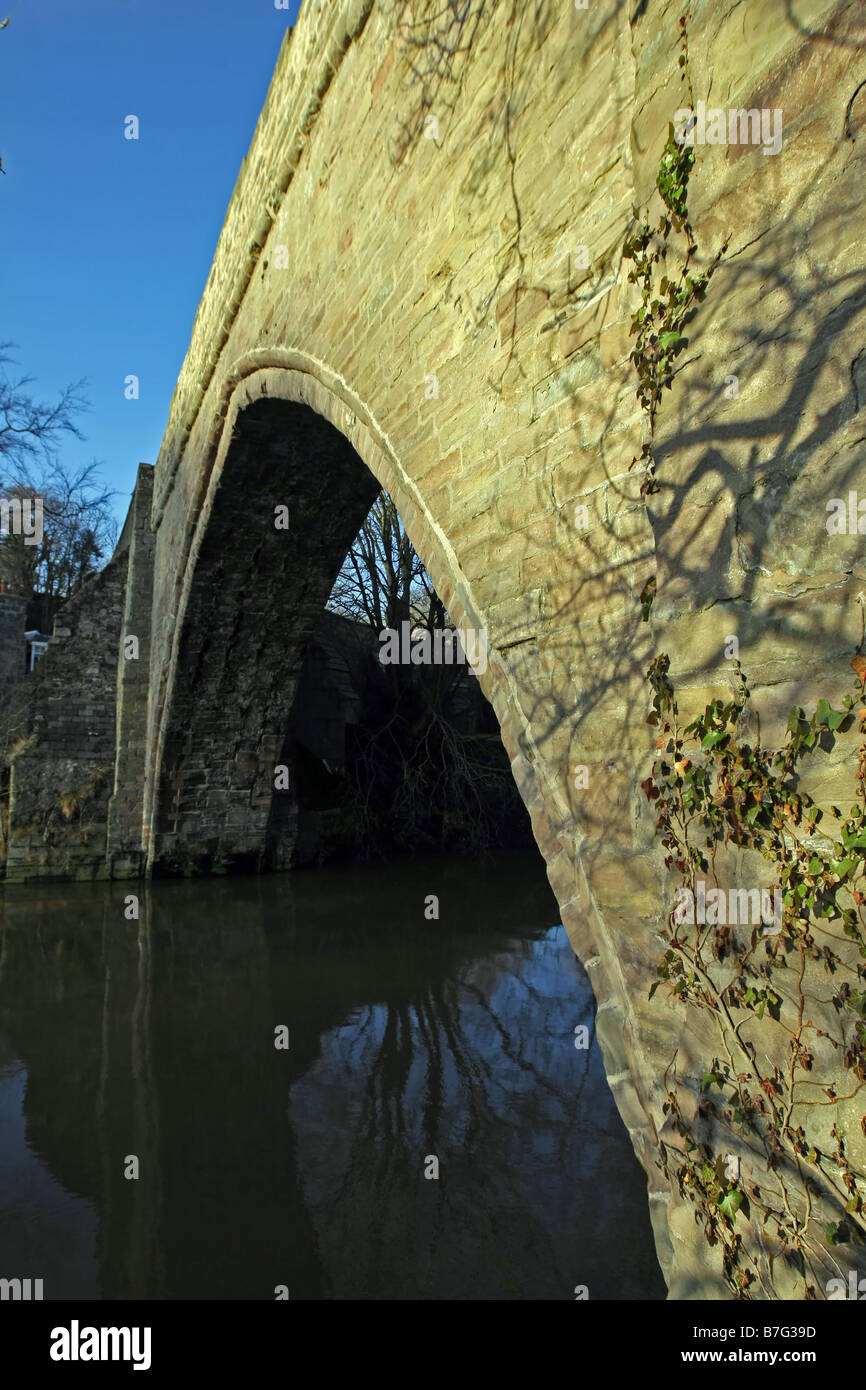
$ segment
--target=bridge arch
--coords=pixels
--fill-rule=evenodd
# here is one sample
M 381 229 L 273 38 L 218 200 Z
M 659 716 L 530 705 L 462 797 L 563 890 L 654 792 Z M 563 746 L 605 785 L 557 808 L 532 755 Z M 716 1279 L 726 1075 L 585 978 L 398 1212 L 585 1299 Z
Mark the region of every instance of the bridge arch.
M 288 858 L 287 801 L 273 795 L 274 768 L 282 761 L 285 732 L 307 641 L 347 551 L 379 487 L 388 490 L 437 590 L 459 628 L 486 630 L 485 620 L 451 543 L 372 413 L 337 373 L 300 351 L 272 350 L 245 354 L 225 377 L 219 437 L 198 471 L 203 485 L 183 562 L 176 573 L 170 653 L 152 712 L 154 759 L 145 813 L 147 864 L 152 872 L 284 866 Z M 543 792 L 533 764 L 521 754 L 519 708 L 509 693 L 507 671 L 493 648 L 479 682 L 495 710 L 521 793 L 538 839 L 548 831 Z M 288 507 L 289 529 L 275 527 L 275 508 Z

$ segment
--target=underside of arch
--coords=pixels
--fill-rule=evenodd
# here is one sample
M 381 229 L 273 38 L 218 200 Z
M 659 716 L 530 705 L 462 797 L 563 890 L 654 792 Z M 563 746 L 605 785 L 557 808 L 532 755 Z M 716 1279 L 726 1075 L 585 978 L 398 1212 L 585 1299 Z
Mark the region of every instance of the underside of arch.
M 283 772 L 286 731 L 306 645 L 346 553 L 379 487 L 344 435 L 307 406 L 293 401 L 260 399 L 238 413 L 195 558 L 178 645 L 171 704 L 163 742 L 152 859 L 156 871 L 278 867 L 287 860 L 291 836 L 291 794 Z
M 161 698 L 155 709 L 158 758 L 149 817 L 149 868 L 156 873 L 187 873 L 287 867 L 296 829 L 287 730 L 307 643 L 347 552 L 380 485 L 388 489 L 436 587 L 459 626 L 483 626 L 445 538 L 398 465 L 372 418 L 341 381 L 328 381 L 326 370 L 295 353 L 283 353 L 277 365 L 254 353 L 227 378 L 223 411 L 199 476 L 206 481 L 184 563 L 178 569 L 174 601 L 155 595 L 154 619 L 169 606 L 177 615 Z M 502 684 L 494 658 L 481 683 L 503 725 Z M 514 763 L 516 736 L 503 728 L 503 738 Z M 532 814 L 526 777 L 517 777 L 521 793 Z M 160 520 L 170 497 L 157 499 Z

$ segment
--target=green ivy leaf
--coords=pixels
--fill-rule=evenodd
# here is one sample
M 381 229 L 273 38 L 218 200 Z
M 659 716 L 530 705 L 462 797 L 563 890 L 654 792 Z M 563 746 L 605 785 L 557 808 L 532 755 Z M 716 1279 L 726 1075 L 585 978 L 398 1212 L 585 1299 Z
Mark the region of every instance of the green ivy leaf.
M 852 870 L 856 866 L 857 861 L 853 859 L 830 859 L 829 866 L 833 873 L 841 878 L 845 878 Z
M 720 1211 L 733 1223 L 737 1212 L 743 1204 L 744 1197 L 742 1192 L 737 1189 L 731 1189 L 717 1204 Z
M 701 749 L 704 751 L 711 751 L 717 747 L 722 746 L 729 741 L 729 735 L 725 730 L 708 733 L 701 742 Z
M 826 699 L 821 699 L 818 703 L 814 719 L 814 723 L 821 726 L 826 726 L 831 712 L 831 707 L 829 703 Z

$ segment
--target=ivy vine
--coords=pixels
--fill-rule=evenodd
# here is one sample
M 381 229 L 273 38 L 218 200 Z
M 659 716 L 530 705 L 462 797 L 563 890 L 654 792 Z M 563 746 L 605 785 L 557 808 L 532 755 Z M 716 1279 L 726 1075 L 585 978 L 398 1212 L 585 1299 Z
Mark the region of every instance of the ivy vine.
M 713 1020 L 720 1045 L 699 1081 L 696 1115 L 686 1117 L 680 1091 L 666 1072 L 664 1107 L 683 1146 L 674 1154 L 661 1142 L 661 1166 L 693 1204 L 710 1245 L 721 1245 L 724 1274 L 734 1294 L 744 1298 L 760 1276 L 759 1252 L 744 1250 L 736 1216 L 760 1214 L 771 1279 L 773 1259 L 783 1252 L 802 1275 L 804 1297 L 816 1297 L 820 1240 L 814 1229 L 815 1198 L 820 1195 L 844 1206 L 845 1217 L 823 1231 L 826 1246 L 864 1240 L 863 1190 L 847 1158 L 837 1107 L 854 1100 L 866 1081 L 866 717 L 863 690 L 866 659 L 854 658 L 858 679 L 838 709 L 822 698 L 810 716 L 800 706 L 790 710 L 785 744 L 772 750 L 742 736 L 750 692 L 737 661 L 734 697 L 710 702 L 701 715 L 681 727 L 666 653 L 655 658 L 646 675 L 655 694 L 647 721 L 658 728 L 657 756 L 642 789 L 654 808 L 667 868 L 679 872 L 682 890 L 695 894 L 699 874 L 716 883 L 716 855 L 723 845 L 758 852 L 770 865 L 783 908 L 778 926 L 741 929 L 726 920 L 688 921 L 681 902 L 668 913 L 665 947 L 649 997 L 661 986 Z M 855 718 L 860 721 L 856 799 L 846 814 L 835 804 L 825 811 L 800 787 L 802 760 L 833 749 L 837 735 L 851 728 Z M 763 1155 L 768 1181 L 743 1180 L 730 1156 L 713 1153 L 694 1133 L 695 1120 L 722 1120 Z M 819 1039 L 833 1051 L 845 1076 L 844 1090 L 813 1073 Z M 827 996 L 819 999 L 804 983 L 809 964 L 821 966 L 828 977 Z M 771 1019 L 775 1041 L 785 1036 L 786 1059 L 770 1062 L 771 1046 L 761 1033 Z M 828 1134 L 811 1132 L 817 1106 L 835 1108 Z M 811 1016 L 829 1006 L 839 1022 L 834 1034 L 817 1025 Z
M 679 887 L 666 921 L 650 999 L 660 987 L 708 1020 L 716 1048 L 698 1076 L 676 1077 L 677 1051 L 663 1076 L 665 1137 L 659 1136 L 659 1166 L 690 1203 L 710 1245 L 720 1249 L 723 1274 L 734 1297 L 780 1296 L 774 1282 L 776 1260 L 797 1272 L 804 1298 L 815 1298 L 830 1249 L 866 1240 L 864 1180 L 851 1167 L 844 1137 L 866 1075 L 866 656 L 854 656 L 855 684 L 836 707 L 822 698 L 809 715 L 799 705 L 790 711 L 784 744 L 770 749 L 748 736 L 750 693 L 738 661 L 732 699 L 711 701 L 697 718 L 681 725 L 667 654 L 660 654 L 646 672 L 654 694 L 648 723 L 657 728 L 656 757 L 642 788 L 654 811 L 667 869 L 680 875 Z M 696 154 L 670 127 L 655 179 L 663 210 L 657 222 L 637 207 L 623 252 L 641 299 L 631 321 L 638 398 L 647 420 L 644 443 L 629 467 L 642 466 L 641 497 L 660 491 L 654 448 L 663 390 L 671 389 L 691 318 L 728 246 L 727 238 L 704 272 L 696 269 L 698 246 L 689 215 L 688 192 Z M 770 867 L 775 916 L 744 923 L 719 910 L 717 856 L 730 850 L 757 852 Z M 857 720 L 860 740 L 853 803 L 846 814 L 839 806 L 819 807 L 802 787 L 803 764 L 831 751 Z M 720 1124 L 738 1137 L 746 1170 L 757 1157 L 761 1175 L 741 1170 L 741 1155 L 713 1151 Z M 693 111 L 686 14 L 681 17 L 678 65 Z M 715 892 L 713 912 L 683 911 L 696 900 L 702 875 Z M 658 582 L 652 574 L 639 595 L 642 619 L 648 622 Z M 829 1206 L 844 1216 L 819 1230 L 816 1212 Z M 838 1059 L 834 1081 L 826 1076 L 828 1057 Z M 866 1112 L 858 1121 L 866 1137 Z
M 656 473 L 655 444 L 657 413 L 664 389 L 672 388 L 675 362 L 688 343 L 685 330 L 690 315 L 706 293 L 708 284 L 728 246 L 727 239 L 705 272 L 697 273 L 693 265 L 698 249 L 688 210 L 688 187 L 695 160 L 694 147 L 678 142 L 671 122 L 656 177 L 656 187 L 664 209 L 657 226 L 650 220 L 649 209 L 632 208 L 636 222 L 626 238 L 622 256 L 633 263 L 627 280 L 639 287 L 640 302 L 630 322 L 635 345 L 629 356 L 638 374 L 637 398 L 648 419 L 647 435 L 639 456 L 633 457 L 630 469 L 640 463 L 644 471 L 640 491 L 642 497 L 660 491 Z M 688 59 L 687 16 L 680 17 L 681 51 L 679 55 L 680 78 L 687 86 L 690 108 L 695 108 Z M 647 621 L 652 600 L 640 596 Z

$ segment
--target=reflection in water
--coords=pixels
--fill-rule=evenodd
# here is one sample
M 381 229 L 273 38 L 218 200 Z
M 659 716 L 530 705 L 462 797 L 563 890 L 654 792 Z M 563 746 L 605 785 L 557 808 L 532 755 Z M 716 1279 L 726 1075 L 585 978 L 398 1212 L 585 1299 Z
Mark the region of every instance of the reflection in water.
M 646 1213 L 646 1186 L 606 1085 L 598 1051 L 574 1048 L 575 1025 L 594 1026 L 592 993 L 556 919 L 556 907 L 535 857 L 487 867 L 437 861 L 377 869 L 336 869 L 262 878 L 155 883 L 140 890 L 140 920 L 123 915 L 128 884 L 7 890 L 2 905 L 0 983 L 0 1276 L 44 1278 L 46 1298 L 273 1298 L 276 1285 L 287 1285 L 292 1298 L 572 1298 L 575 1284 L 587 1284 L 591 1298 L 664 1297 Z M 424 899 L 433 890 L 440 899 L 440 921 L 424 920 Z M 274 1029 L 290 1028 L 289 1051 L 274 1049 Z M 138 1159 L 138 1180 L 123 1176 L 132 1155 Z

